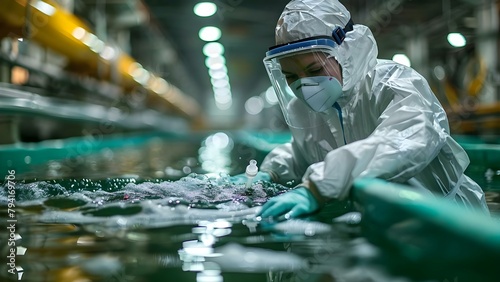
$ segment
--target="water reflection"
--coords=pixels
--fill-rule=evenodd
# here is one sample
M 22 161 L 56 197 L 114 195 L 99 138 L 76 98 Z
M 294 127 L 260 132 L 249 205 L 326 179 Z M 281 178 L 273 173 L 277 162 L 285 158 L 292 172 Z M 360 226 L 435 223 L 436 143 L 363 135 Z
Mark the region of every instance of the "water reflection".
M 91 146 L 82 141 L 57 147 L 54 141 L 54 146 L 57 153 L 52 160 L 50 155 L 42 154 L 46 151 L 37 152 L 36 161 L 30 156 L 26 156 L 26 167 L 29 171 L 18 171 L 17 178 L 30 179 L 53 179 L 86 178 L 99 179 L 111 177 L 116 178 L 158 178 L 176 180 L 193 173 L 203 174 L 216 173 L 222 173 L 233 174 L 242 172 L 248 160 L 257 158 L 260 162 L 266 154 L 247 145 L 236 143 L 229 133 L 216 132 L 208 135 L 189 138 L 168 138 L 154 137 L 142 138 L 139 142 L 137 137 L 131 137 L 130 141 L 125 138 L 121 140 L 110 140 L 97 142 Z M 46 160 L 42 162 L 41 156 L 45 156 Z
M 222 132 L 219 132 L 209 136 L 202 142 L 202 146 L 199 150 L 199 158 L 202 168 L 208 173 L 230 173 L 232 164 L 231 155 L 230 154 L 234 147 L 234 143 L 232 139 L 226 134 Z
M 17 184 L 19 222 L 24 223 L 18 231 L 20 235 L 19 244 L 25 248 L 26 254 L 16 262 L 24 269 L 23 281 L 158 281 L 165 277 L 172 277 L 172 281 L 270 281 L 281 281 L 285 274 L 307 269 L 311 265 L 306 256 L 312 255 L 296 245 L 309 240 L 313 246 L 349 240 L 331 224 L 311 221 L 268 222 L 264 224 L 255 217 L 263 201 L 289 188 L 259 182 L 251 187 L 260 193 L 252 193 L 251 200 L 244 190 L 244 185 L 229 185 L 222 178 L 214 179 L 194 175 L 177 181 L 149 182 L 136 179 L 107 179 L 103 180 L 75 179 L 56 181 L 42 181 Z M 4 201 L 7 195 L 2 190 L 0 200 Z M 10 278 L 4 270 L 0 277 Z M 324 241 L 323 236 L 337 239 Z M 311 251 L 318 252 L 315 246 Z
M 183 248 L 178 251 L 179 257 L 183 262 L 182 269 L 185 271 L 192 271 L 199 272 L 196 277 L 196 281 L 200 282 L 211 281 L 223 281 L 220 266 L 215 263 L 207 261 L 207 259 L 220 256 L 224 254 L 215 252 L 213 246 L 217 241 L 218 237 L 229 235 L 231 232 L 231 223 L 224 220 L 218 220 L 214 221 L 201 221 L 198 225 L 192 229 L 192 234 L 198 234 L 198 239 L 194 240 L 184 241 L 182 244 Z
M 361 216 L 344 203 L 327 208 L 324 212 L 306 219 L 276 222 L 254 218 L 258 210 L 268 198 L 287 191 L 288 187 L 266 183 L 255 184 L 250 194 L 243 186 L 230 185 L 224 174 L 215 178 L 207 177 L 206 172 L 224 167 L 229 172 L 237 170 L 234 155 L 230 163 L 226 157 L 236 148 L 227 135 L 215 134 L 201 145 L 209 158 L 219 154 L 226 155 L 202 168 L 203 158 L 197 158 L 199 151 L 190 144 L 178 144 L 167 146 L 161 139 L 154 139 L 144 148 L 130 148 L 125 155 L 113 150 L 104 150 L 98 154 L 79 159 L 49 162 L 45 167 L 47 180 L 19 182 L 16 186 L 16 196 L 19 225 L 15 238 L 20 248 L 16 249 L 17 272 L 22 274 L 22 281 L 166 281 L 294 281 L 418 281 L 387 270 L 386 266 L 390 260 L 380 249 L 361 236 Z M 492 213 L 500 211 L 500 174 L 498 169 L 482 169 L 470 175 L 486 189 L 486 198 Z M 403 233 L 418 227 L 418 222 L 409 221 L 383 230 L 393 237 L 393 243 L 416 243 L 423 232 Z M 0 189 L 0 220 L 6 221 L 6 189 Z M 12 279 L 3 255 L 0 280 Z M 0 242 L 6 242 L 8 234 L 0 233 Z M 242 167 L 247 164 L 249 157 L 242 160 Z M 5 244 L 1 249 L 3 253 L 8 253 Z M 67 178 L 69 174 L 83 177 Z M 109 178 L 110 174 L 122 177 Z
M 119 204 L 106 202 L 95 207 L 103 212 L 83 215 L 78 211 L 87 206 L 77 202 L 62 202 L 59 208 L 56 199 L 42 201 L 40 205 L 24 205 L 19 211 L 22 216 L 19 220 L 24 225 L 18 232 L 22 238 L 18 240 L 26 250 L 25 255 L 17 261 L 24 271 L 23 281 L 166 281 L 200 281 L 380 281 L 389 282 L 418 281 L 392 274 L 384 268 L 385 259 L 378 248 L 360 236 L 359 223 L 359 214 L 352 213 L 321 222 L 311 219 L 293 220 L 282 222 L 259 221 L 254 217 L 260 207 L 241 207 L 227 210 L 190 208 L 184 205 L 171 206 L 163 199 L 139 201 L 131 206 L 141 206 L 140 211 L 120 213 Z M 9 278 L 4 270 L 0 277 Z M 396 235 L 398 243 L 405 239 Z

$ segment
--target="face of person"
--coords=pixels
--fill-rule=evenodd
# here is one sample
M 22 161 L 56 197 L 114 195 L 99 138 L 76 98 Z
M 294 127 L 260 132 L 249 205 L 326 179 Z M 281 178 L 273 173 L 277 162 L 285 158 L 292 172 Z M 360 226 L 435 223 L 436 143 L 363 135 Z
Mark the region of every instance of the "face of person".
M 342 85 L 342 78 L 340 66 L 334 57 L 328 57 L 327 53 L 319 52 L 308 52 L 310 53 L 305 53 L 287 57 L 281 59 L 280 62 L 283 74 L 284 74 L 289 85 L 301 78 L 319 76 L 330 76 L 335 77 Z

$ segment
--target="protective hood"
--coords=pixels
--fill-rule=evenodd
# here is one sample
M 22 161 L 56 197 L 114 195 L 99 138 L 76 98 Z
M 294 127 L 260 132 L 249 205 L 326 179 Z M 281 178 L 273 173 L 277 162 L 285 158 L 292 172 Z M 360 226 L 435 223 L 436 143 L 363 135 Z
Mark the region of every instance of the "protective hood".
M 346 26 L 351 18 L 349 11 L 337 0 L 292 0 L 284 9 L 278 21 L 275 32 L 276 44 L 281 44 L 317 36 L 331 36 L 333 31 L 338 27 L 343 28 Z M 378 52 L 375 40 L 369 28 L 363 25 L 355 24 L 353 31 L 347 32 L 346 37 L 343 43 L 339 45 L 338 55 L 336 58 L 342 68 L 343 90 L 345 92 L 350 90 L 369 72 L 375 67 Z

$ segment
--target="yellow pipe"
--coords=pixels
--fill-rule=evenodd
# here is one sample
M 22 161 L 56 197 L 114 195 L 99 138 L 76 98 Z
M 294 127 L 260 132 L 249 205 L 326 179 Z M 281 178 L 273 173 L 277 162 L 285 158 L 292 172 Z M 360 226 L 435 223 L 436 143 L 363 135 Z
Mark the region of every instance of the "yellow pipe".
M 467 69 L 469 73 L 473 73 L 474 71 L 475 64 L 477 64 L 478 69 L 477 74 L 471 80 L 468 85 L 468 93 L 469 95 L 474 97 L 478 96 L 483 87 L 486 80 L 487 71 L 486 64 L 482 58 L 482 57 L 476 55 L 474 59 L 470 61 L 467 67 Z
M 8 0 L 1 3 L 0 10 L 0 17 L 10 26 L 21 28 L 23 34 L 14 34 L 20 37 L 33 40 L 46 47 L 66 56 L 71 63 L 81 65 L 95 69 L 99 60 L 97 53 L 93 51 L 80 39 L 78 39 L 75 31 L 81 30 L 84 35 L 91 35 L 90 29 L 81 21 L 76 17 L 62 9 L 55 3 L 48 1 L 30 1 L 31 5 L 27 6 L 29 1 L 25 0 Z
M 130 56 L 108 46 L 95 35 L 88 26 L 74 15 L 64 10 L 55 2 L 51 0 L 1 0 L 0 5 L 0 36 L 20 37 L 33 40 L 43 46 L 63 55 L 68 58 L 67 70 L 84 75 L 88 75 L 96 78 L 110 81 L 121 86 L 125 92 L 129 93 L 139 88 L 145 89 L 148 94 L 147 103 L 157 108 L 165 108 L 183 117 L 197 121 L 201 112 L 197 102 L 183 94 L 180 90 L 171 88 L 170 93 L 165 93 L 154 91 L 147 86 L 152 75 L 144 69 Z M 116 65 L 118 76 L 118 81 L 113 81 L 112 74 L 112 65 Z M 105 49 L 115 51 L 108 59 L 104 54 Z M 111 63 L 116 60 L 115 64 Z
M 444 84 L 445 91 L 444 91 L 448 101 L 451 106 L 454 107 L 458 105 L 459 105 L 460 102 L 459 101 L 458 94 L 455 88 L 448 79 L 445 79 Z

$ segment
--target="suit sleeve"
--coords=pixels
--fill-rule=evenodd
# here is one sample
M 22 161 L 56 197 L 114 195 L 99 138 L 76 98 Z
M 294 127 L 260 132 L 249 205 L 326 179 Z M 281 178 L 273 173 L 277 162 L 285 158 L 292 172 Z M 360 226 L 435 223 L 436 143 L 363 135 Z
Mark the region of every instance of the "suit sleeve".
M 377 106 L 380 113 L 377 121 L 375 130 L 365 139 L 345 145 L 328 153 L 324 161 L 313 164 L 307 169 L 303 181 L 310 181 L 314 183 L 318 193 L 326 198 L 335 199 L 342 199 L 346 197 L 351 186 L 357 177 L 376 177 L 402 183 L 410 179 L 426 167 L 437 155 L 445 143 L 448 135 L 448 124 L 446 115 L 424 78 L 410 71 L 410 75 L 404 78 L 399 77 L 396 79 L 390 78 L 377 90 L 378 97 L 386 97 L 386 101 Z

